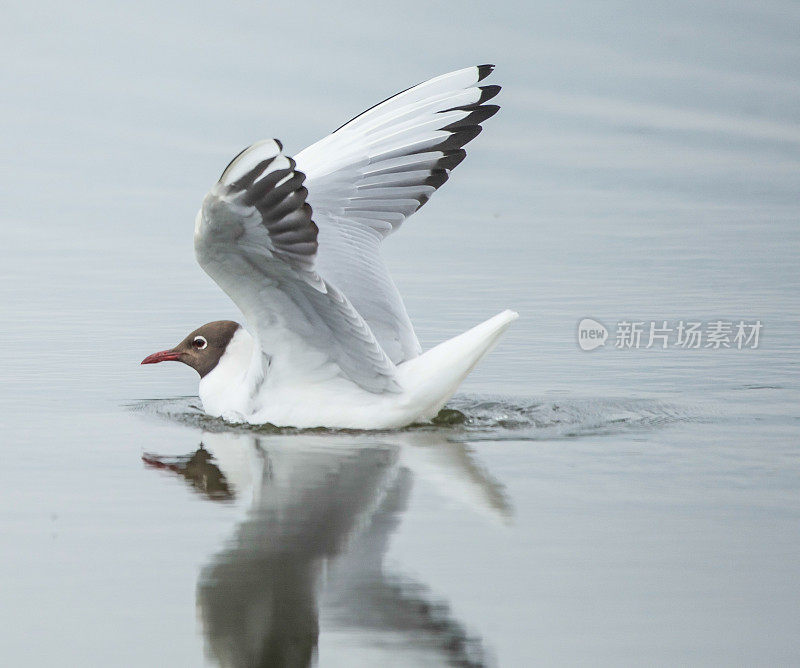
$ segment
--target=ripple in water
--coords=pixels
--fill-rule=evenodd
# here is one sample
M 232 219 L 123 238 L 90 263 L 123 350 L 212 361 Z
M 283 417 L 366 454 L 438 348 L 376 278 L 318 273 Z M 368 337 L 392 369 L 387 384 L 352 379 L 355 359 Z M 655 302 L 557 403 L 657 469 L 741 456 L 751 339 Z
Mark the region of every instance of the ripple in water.
M 696 421 L 696 417 L 674 405 L 653 400 L 621 399 L 569 399 L 557 402 L 542 399 L 468 395 L 456 395 L 431 423 L 413 425 L 397 431 L 435 431 L 447 434 L 468 436 L 472 440 L 543 440 L 598 435 L 610 435 L 623 432 L 654 429 L 680 422 Z M 203 411 L 198 397 L 178 397 L 178 398 L 145 400 L 129 405 L 132 410 L 212 432 L 230 431 L 261 434 L 322 433 L 361 433 L 355 430 L 281 428 L 270 424 L 256 425 L 233 423 L 206 415 Z

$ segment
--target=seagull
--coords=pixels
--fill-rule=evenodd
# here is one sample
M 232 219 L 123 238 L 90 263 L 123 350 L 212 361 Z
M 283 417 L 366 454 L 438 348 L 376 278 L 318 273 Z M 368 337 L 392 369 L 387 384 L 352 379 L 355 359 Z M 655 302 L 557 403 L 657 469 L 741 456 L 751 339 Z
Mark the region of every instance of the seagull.
M 501 86 L 480 84 L 494 70 L 492 65 L 479 65 L 441 75 L 406 90 L 365 111 L 293 157 L 286 156 L 278 139 L 262 140 L 243 150 L 231 161 L 203 201 L 195 222 L 194 247 L 198 264 L 238 306 L 248 327 L 232 321 L 214 321 L 195 330 L 175 347 L 146 357 L 141 364 L 178 360 L 199 372 L 199 397 L 206 414 L 232 422 L 303 428 L 394 429 L 432 419 L 518 314 L 509 309 L 423 353 L 401 297 L 381 256 L 381 242 L 423 205 L 467 155 L 463 147 L 481 132 L 481 123 L 495 114 L 500 107 L 485 103 L 496 96 Z

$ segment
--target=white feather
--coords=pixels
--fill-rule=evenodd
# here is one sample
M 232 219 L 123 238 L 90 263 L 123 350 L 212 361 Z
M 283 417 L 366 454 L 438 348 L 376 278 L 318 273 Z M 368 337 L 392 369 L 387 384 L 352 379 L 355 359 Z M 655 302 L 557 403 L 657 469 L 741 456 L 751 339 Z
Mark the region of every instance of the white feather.
M 204 201 L 195 225 L 195 250 L 200 265 L 239 306 L 251 330 L 238 329 L 216 367 L 201 380 L 200 394 L 206 413 L 232 420 L 285 426 L 378 429 L 399 427 L 433 417 L 517 315 L 509 310 L 420 356 L 421 349 L 400 296 L 380 256 L 381 241 L 427 200 L 465 154 L 460 147 L 480 132 L 479 122 L 493 114 L 498 107 L 480 105 L 499 90 L 476 87 L 491 68 L 472 67 L 432 79 L 377 105 L 297 156 L 297 163 L 283 154 L 276 139 L 258 142 L 235 157 Z
M 483 92 L 477 85 L 482 76 L 480 68 L 470 67 L 432 79 L 395 96 L 363 113 L 331 134 L 296 155 L 297 167 L 307 175 L 308 200 L 320 231 L 320 247 L 317 258 L 317 270 L 344 292 L 368 324 L 387 355 L 396 364 L 420 355 L 421 348 L 403 302 L 380 254 L 380 241 L 397 228 L 429 198 L 437 187 L 430 182 L 435 170 L 441 173 L 454 163 L 452 152 L 436 149 L 453 135 L 444 128 L 469 116 L 472 110 L 458 108 L 478 104 Z

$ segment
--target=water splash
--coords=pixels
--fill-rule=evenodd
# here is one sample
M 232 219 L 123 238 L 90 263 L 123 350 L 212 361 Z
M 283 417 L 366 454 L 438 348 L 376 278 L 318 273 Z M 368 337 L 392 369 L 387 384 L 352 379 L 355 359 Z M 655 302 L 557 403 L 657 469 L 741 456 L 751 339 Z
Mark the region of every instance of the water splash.
M 631 399 L 568 399 L 557 401 L 532 398 L 468 395 L 458 395 L 429 423 L 412 425 L 399 431 L 435 431 L 445 435 L 464 436 L 472 440 L 547 440 L 619 433 L 660 428 L 674 423 L 696 421 L 698 417 L 675 405 L 653 400 Z M 228 422 L 205 414 L 197 397 L 176 397 L 178 398 L 142 400 L 128 406 L 133 410 L 210 432 L 237 432 L 267 435 L 273 434 L 316 433 L 346 434 L 361 433 L 357 430 L 338 430 L 325 428 L 305 429 Z

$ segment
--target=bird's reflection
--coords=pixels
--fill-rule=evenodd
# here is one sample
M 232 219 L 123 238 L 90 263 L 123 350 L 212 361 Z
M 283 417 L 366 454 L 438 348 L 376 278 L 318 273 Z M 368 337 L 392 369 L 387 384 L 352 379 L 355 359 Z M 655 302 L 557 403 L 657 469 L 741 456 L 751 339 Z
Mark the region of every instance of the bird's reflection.
M 169 458 L 152 455 L 144 455 L 143 460 L 146 465 L 153 468 L 170 470 L 186 479 L 195 490 L 212 500 L 231 500 L 235 497 L 224 475 L 215 462 L 213 457 L 201 443 L 200 448 L 190 455 Z
M 196 594 L 209 658 L 226 667 L 313 665 L 319 657 L 344 656 L 336 665 L 372 665 L 383 656 L 408 655 L 408 666 L 424 663 L 476 666 L 491 663 L 480 639 L 468 633 L 443 602 L 437 602 L 421 583 L 388 572 L 383 562 L 389 539 L 398 525 L 416 475 L 428 476 L 450 495 L 502 518 L 508 517 L 509 507 L 501 488 L 473 461 L 465 444 L 449 442 L 434 432 L 406 432 L 380 438 L 303 435 L 261 437 L 234 433 L 205 433 L 199 450 L 187 457 L 144 456 L 147 466 L 176 472 L 204 497 L 214 500 L 239 500 L 248 510 L 225 546 L 202 571 Z M 320 626 L 340 640 L 319 648 Z

